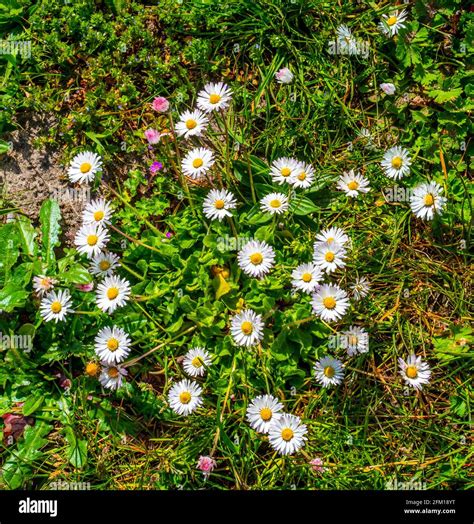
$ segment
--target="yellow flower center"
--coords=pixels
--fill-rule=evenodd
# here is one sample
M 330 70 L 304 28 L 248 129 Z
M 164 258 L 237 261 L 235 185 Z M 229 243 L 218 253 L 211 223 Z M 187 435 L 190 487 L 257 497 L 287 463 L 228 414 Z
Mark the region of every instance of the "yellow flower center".
M 85 370 L 88 375 L 92 377 L 96 376 L 99 370 L 99 365 L 98 367 L 97 363 L 91 362 L 89 363 L 88 363 Z
M 335 373 L 335 371 L 333 367 L 332 366 L 328 366 L 324 368 L 324 375 L 329 378 L 330 378 L 334 377 Z
M 323 299 L 323 305 L 328 309 L 334 309 L 336 306 L 336 300 L 332 297 L 327 297 Z
M 281 433 L 282 440 L 289 441 L 293 438 L 294 434 L 293 430 L 289 428 L 284 428 Z
M 304 273 L 302 276 L 302 280 L 305 282 L 310 282 L 312 280 L 312 276 L 311 273 Z
M 119 370 L 115 367 L 110 367 L 108 371 L 108 376 L 111 378 L 117 378 L 119 375 Z
M 187 119 L 185 123 L 187 129 L 191 130 L 195 128 L 197 126 L 197 122 L 193 119 Z
M 434 198 L 432 194 L 430 193 L 428 193 L 424 198 L 424 202 L 425 206 L 432 206 L 434 203 Z
M 257 265 L 261 264 L 263 260 L 263 256 L 259 253 L 255 253 L 250 256 L 250 260 L 252 264 Z
M 307 175 L 305 172 L 301 172 L 298 176 L 297 178 L 301 181 L 304 181 L 306 179 Z
M 272 417 L 272 412 L 270 408 L 266 407 L 260 410 L 260 415 L 263 421 L 269 421 Z
M 275 208 L 279 208 L 281 205 L 281 201 L 277 199 L 273 199 L 275 200 L 270 201 L 270 207 Z
M 335 256 L 333 252 L 328 251 L 325 255 L 325 260 L 330 263 L 334 261 Z
M 400 157 L 394 157 L 391 162 L 393 168 L 398 169 L 402 166 L 403 162 L 402 158 Z
M 244 334 L 249 335 L 253 332 L 253 324 L 249 321 L 244 321 L 241 325 L 241 329 Z
M 200 168 L 203 164 L 203 160 L 200 158 L 195 158 L 192 163 L 193 167 L 196 168 Z
M 104 213 L 102 210 L 98 210 L 100 211 L 96 211 L 93 216 L 95 221 L 100 221 L 104 218 L 105 214 Z
M 185 391 L 184 391 L 180 393 L 179 398 L 180 402 L 183 404 L 188 404 L 191 400 L 191 395 L 189 392 Z
M 60 302 L 58 301 L 54 301 L 51 305 L 51 310 L 53 313 L 57 313 L 61 312 L 62 308 L 62 306 Z
M 40 284 L 41 286 L 45 287 L 49 287 L 50 283 L 50 282 L 48 278 L 43 278 L 45 279 L 41 279 Z
M 224 200 L 218 199 L 220 200 L 216 200 L 214 204 L 216 209 L 223 209 L 225 205 L 225 204 Z
M 358 344 L 358 337 L 354 335 L 350 335 L 352 336 L 349 336 L 349 345 L 353 346 Z
M 283 167 L 280 172 L 283 177 L 288 177 L 291 173 L 291 169 L 287 167 Z
M 88 173 L 91 170 L 92 166 L 90 163 L 86 162 L 85 162 L 81 164 L 80 169 L 81 173 L 86 174 L 84 173 Z
M 195 357 L 194 357 L 191 363 L 195 368 L 199 368 L 202 367 L 203 363 L 202 359 L 198 356 L 197 356 Z
M 334 241 L 334 237 L 331 237 L 327 238 L 327 243 L 332 243 Z
M 115 338 L 110 338 L 107 342 L 107 348 L 111 351 L 113 352 L 117 350 L 119 345 L 119 341 Z
M 357 190 L 359 186 L 359 183 L 354 180 L 347 184 L 348 189 L 351 190 Z
M 211 94 L 209 97 L 209 102 L 212 104 L 216 104 L 221 100 L 221 96 L 217 94 Z
M 418 374 L 418 372 L 416 366 L 408 366 L 406 369 L 406 373 L 407 377 L 413 379 L 417 378 Z
M 107 298 L 110 300 L 116 299 L 119 293 L 119 289 L 115 287 L 114 287 L 107 289 Z
M 387 19 L 386 23 L 390 26 L 394 25 L 397 21 L 398 20 L 397 16 L 393 15 Z
M 109 269 L 111 265 L 109 261 L 107 260 L 102 260 L 99 264 L 99 268 L 103 271 L 105 271 Z
M 93 246 L 97 244 L 98 240 L 98 236 L 96 235 L 90 235 L 87 237 L 87 241 L 88 245 Z

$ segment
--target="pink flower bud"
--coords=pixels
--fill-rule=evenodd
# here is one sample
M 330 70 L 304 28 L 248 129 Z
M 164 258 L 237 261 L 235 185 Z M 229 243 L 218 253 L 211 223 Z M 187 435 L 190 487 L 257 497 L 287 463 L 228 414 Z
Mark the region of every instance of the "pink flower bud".
M 150 145 L 151 144 L 156 144 L 160 141 L 161 135 L 159 132 L 154 129 L 149 129 L 144 132 L 145 139 L 146 138 Z
M 157 97 L 153 100 L 152 105 L 152 107 L 155 111 L 160 112 L 164 112 L 168 111 L 169 107 L 169 102 L 166 98 L 162 97 Z

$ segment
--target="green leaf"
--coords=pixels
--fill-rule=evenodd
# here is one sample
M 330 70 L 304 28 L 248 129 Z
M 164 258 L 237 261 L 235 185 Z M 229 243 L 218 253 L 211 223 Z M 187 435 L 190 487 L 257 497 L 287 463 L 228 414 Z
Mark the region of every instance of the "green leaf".
M 16 223 L 19 233 L 21 245 L 23 252 L 29 256 L 35 256 L 37 252 L 37 248 L 36 244 L 34 240 L 37 234 L 29 219 L 22 216 L 18 218 Z
M 305 216 L 311 213 L 317 212 L 319 209 L 310 199 L 301 195 L 297 195 L 291 202 L 290 207 L 290 211 L 292 211 L 297 215 L 301 216 Z
M 80 284 L 85 284 L 89 283 L 93 280 L 90 272 L 85 268 L 79 265 L 72 266 L 68 271 L 59 276 L 67 283 Z
M 430 97 L 434 98 L 435 102 L 441 104 L 455 100 L 461 95 L 463 91 L 462 87 L 448 91 L 438 90 L 437 89 L 429 91 L 428 94 Z
M 48 440 L 44 438 L 51 431 L 51 426 L 42 421 L 38 422 L 33 426 L 26 426 L 24 433 L 24 439 L 18 442 L 18 449 L 13 450 L 4 464 L 2 472 L 3 479 L 10 489 L 17 489 L 23 486 L 25 480 L 31 477 L 31 470 L 33 469 L 34 461 L 39 459 L 42 455 L 41 448 L 47 444 Z
M 80 469 L 86 464 L 87 460 L 87 441 L 83 440 L 77 440 L 77 439 L 71 426 L 65 426 L 65 435 L 69 445 L 68 447 L 67 454 L 69 462 L 76 468 Z
M 59 246 L 59 236 L 61 231 L 59 222 L 61 218 L 60 208 L 57 202 L 51 199 L 47 199 L 43 204 L 40 211 L 40 218 L 42 234 L 42 252 L 44 261 L 48 266 L 55 260 L 54 247 Z
M 25 416 L 29 416 L 40 408 L 44 402 L 44 396 L 32 395 L 26 399 L 26 400 L 23 406 L 23 415 Z

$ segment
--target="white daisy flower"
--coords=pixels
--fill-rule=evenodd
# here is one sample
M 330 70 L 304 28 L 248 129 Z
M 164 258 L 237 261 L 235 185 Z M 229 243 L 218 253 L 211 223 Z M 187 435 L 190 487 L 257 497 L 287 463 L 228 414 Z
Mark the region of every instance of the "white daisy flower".
M 366 193 L 370 191 L 370 187 L 368 179 L 363 176 L 359 173 L 354 173 L 354 170 L 350 170 L 349 172 L 345 172 L 338 180 L 337 187 L 341 190 L 345 192 L 348 197 L 358 197 L 360 193 Z
M 267 195 L 261 199 L 260 204 L 262 211 L 267 212 L 271 214 L 280 214 L 285 213 L 288 209 L 288 198 L 282 193 L 278 193 L 274 192 Z
M 111 205 L 106 200 L 101 198 L 88 203 L 83 213 L 83 224 L 98 224 L 105 225 L 110 223 L 110 219 L 113 213 Z
M 298 162 L 298 169 L 294 170 L 292 176 L 288 181 L 292 185 L 297 188 L 301 188 L 306 189 L 310 187 L 313 183 L 315 179 L 315 171 L 312 165 L 302 162 Z
M 217 220 L 221 221 L 228 216 L 232 216 L 230 209 L 236 208 L 237 203 L 233 194 L 230 192 L 224 189 L 219 190 L 213 189 L 207 195 L 203 203 L 203 211 L 206 217 L 211 220 Z
M 211 364 L 212 359 L 210 353 L 203 348 L 197 347 L 189 350 L 186 354 L 183 361 L 183 367 L 186 372 L 190 375 L 195 377 L 198 376 L 202 376 L 205 374 L 206 370 Z
M 180 115 L 179 120 L 175 127 L 177 135 L 182 136 L 186 138 L 193 136 L 200 136 L 207 127 L 208 123 L 208 118 L 199 110 L 192 111 L 186 111 Z
M 118 263 L 120 259 L 116 254 L 108 252 L 102 252 L 97 255 L 93 257 L 89 270 L 93 274 L 97 276 L 102 277 L 112 275 L 115 268 L 119 265 Z
M 46 322 L 53 320 L 56 322 L 64 320 L 64 319 L 68 312 L 72 312 L 73 310 L 71 306 L 71 298 L 68 290 L 61 290 L 57 291 L 52 291 L 46 294 L 41 301 L 40 306 L 40 313 Z
M 313 294 L 311 303 L 314 313 L 319 316 L 322 320 L 329 321 L 334 321 L 343 317 L 349 306 L 349 300 L 346 292 L 337 285 L 332 285 L 324 284 Z
M 404 148 L 397 146 L 395 146 L 386 151 L 383 157 L 381 164 L 383 170 L 386 176 L 396 180 L 408 175 L 410 171 L 411 160 L 408 151 Z
M 353 36 L 351 31 L 347 25 L 340 25 L 337 29 L 337 42 L 339 51 L 343 54 L 352 54 L 357 53 L 357 41 Z
M 85 224 L 77 231 L 74 241 L 78 252 L 82 254 L 86 254 L 88 258 L 92 258 L 94 256 L 99 254 L 105 247 L 110 238 L 106 229 L 101 224 Z
M 83 152 L 78 154 L 71 160 L 68 171 L 69 180 L 74 183 L 77 182 L 81 183 L 86 182 L 91 182 L 94 180 L 96 173 L 101 172 L 102 161 L 100 156 L 95 153 L 89 152 Z
M 345 267 L 346 264 L 345 259 L 347 255 L 346 249 L 334 241 L 330 243 L 323 243 L 316 245 L 314 249 L 313 262 L 324 271 L 327 273 L 331 273 L 340 268 Z
M 270 271 L 274 264 L 275 254 L 273 248 L 263 241 L 252 240 L 245 244 L 238 254 L 238 263 L 240 268 L 247 274 L 254 277 L 261 277 Z
M 188 176 L 194 180 L 198 180 L 202 179 L 210 168 L 214 163 L 214 156 L 212 151 L 206 148 L 198 147 L 189 151 L 183 159 L 181 163 L 182 170 L 185 175 Z
M 413 212 L 417 217 L 426 220 L 432 220 L 435 214 L 441 215 L 446 202 L 446 198 L 440 195 L 443 191 L 442 186 L 435 182 L 425 182 L 415 187 L 410 198 L 410 205 Z
M 369 339 L 368 334 L 365 329 L 357 326 L 352 326 L 347 330 L 342 332 L 341 344 L 344 349 L 346 349 L 349 356 L 353 356 L 357 354 L 367 353 L 369 349 Z
M 283 405 L 278 400 L 278 399 L 271 395 L 259 395 L 251 401 L 247 409 L 246 414 L 247 419 L 251 427 L 256 431 L 262 433 L 268 433 L 271 425 L 273 423 L 281 418 L 283 409 Z
M 130 294 L 130 285 L 128 281 L 117 276 L 106 276 L 103 281 L 97 286 L 96 295 L 96 303 L 99 309 L 100 309 L 104 312 L 108 312 L 112 313 L 118 307 L 122 307 L 129 300 Z
M 43 296 L 47 292 L 53 289 L 56 282 L 56 280 L 50 277 L 43 275 L 33 276 L 33 288 L 38 296 Z
M 316 241 L 314 245 L 315 250 L 319 245 L 327 243 L 330 244 L 334 242 L 343 247 L 349 240 L 348 236 L 343 229 L 336 227 L 331 227 L 320 232 L 316 237 Z
M 323 276 L 321 271 L 318 266 L 313 263 L 305 263 L 298 266 L 292 273 L 292 284 L 295 289 L 301 290 L 306 293 L 311 293 L 315 291 L 318 287 L 321 280 Z
M 102 363 L 102 368 L 101 373 L 99 377 L 99 381 L 104 388 L 114 390 L 118 389 L 122 386 L 123 382 L 123 377 L 129 374 L 126 369 L 122 367 L 118 366 L 110 366 L 105 363 Z
M 205 85 L 203 90 L 198 93 L 197 102 L 198 108 L 207 113 L 216 110 L 228 108 L 231 98 L 232 92 L 226 84 L 220 82 L 218 83 L 209 83 Z
M 99 331 L 95 338 L 95 351 L 99 358 L 108 365 L 119 364 L 127 357 L 130 352 L 130 347 L 131 341 L 127 333 L 122 328 L 115 326 L 111 327 L 105 327 Z
M 370 284 L 366 277 L 359 278 L 358 276 L 355 282 L 349 286 L 352 292 L 352 295 L 355 300 L 358 301 L 363 298 L 367 295 L 370 289 Z
M 382 33 L 390 37 L 396 35 L 399 31 L 401 29 L 405 27 L 405 23 L 407 16 L 407 12 L 403 9 L 399 14 L 398 10 L 388 15 L 386 14 L 382 15 L 382 19 L 379 23 L 378 27 Z
M 269 429 L 269 442 L 273 449 L 283 455 L 290 455 L 301 449 L 304 445 L 304 441 L 306 440 L 307 427 L 302 423 L 300 418 L 294 415 L 288 414 L 283 414 L 280 418 L 272 423 Z
M 230 331 L 235 343 L 240 346 L 251 346 L 255 345 L 261 341 L 263 337 L 263 330 L 264 324 L 261 315 L 256 313 L 250 309 L 242 311 L 234 316 L 231 321 Z
M 197 383 L 186 379 L 185 379 L 172 385 L 168 394 L 168 400 L 171 407 L 174 412 L 180 415 L 187 416 L 193 412 L 202 405 L 202 401 L 201 397 L 202 389 Z
M 285 182 L 289 183 L 300 168 L 300 163 L 296 159 L 285 157 L 281 157 L 274 161 L 271 166 L 270 173 L 272 180 L 280 185 L 284 184 Z
M 406 363 L 401 357 L 398 360 L 400 368 L 400 373 L 406 383 L 416 389 L 421 390 L 424 384 L 428 384 L 431 375 L 431 371 L 428 364 L 422 361 L 422 357 L 412 354 L 408 356 Z
M 323 356 L 320 360 L 316 362 L 314 368 L 316 380 L 325 387 L 335 386 L 340 384 L 343 382 L 344 372 L 343 365 L 340 360 L 327 356 Z

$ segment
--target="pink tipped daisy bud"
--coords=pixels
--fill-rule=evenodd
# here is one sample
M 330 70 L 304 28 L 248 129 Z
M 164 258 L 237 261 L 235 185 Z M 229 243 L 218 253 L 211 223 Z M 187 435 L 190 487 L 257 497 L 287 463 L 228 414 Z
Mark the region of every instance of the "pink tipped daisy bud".
M 212 471 L 216 467 L 216 463 L 211 457 L 207 456 L 200 456 L 198 461 L 197 468 L 201 471 L 202 471 L 205 478 L 207 479 Z
M 157 131 L 154 129 L 147 129 L 144 133 L 144 135 L 147 140 L 149 144 L 157 144 L 160 140 L 161 134 Z
M 381 85 L 380 83 L 380 88 L 385 94 L 390 95 L 394 95 L 396 90 L 396 88 L 394 84 L 390 83 L 382 83 Z
M 94 288 L 94 284 L 92 281 L 91 283 L 83 284 L 76 284 L 75 287 L 80 291 L 85 292 L 89 292 L 93 290 Z
M 153 100 L 152 104 L 152 107 L 155 111 L 160 112 L 164 112 L 168 111 L 170 105 L 168 100 L 164 97 L 157 97 Z

